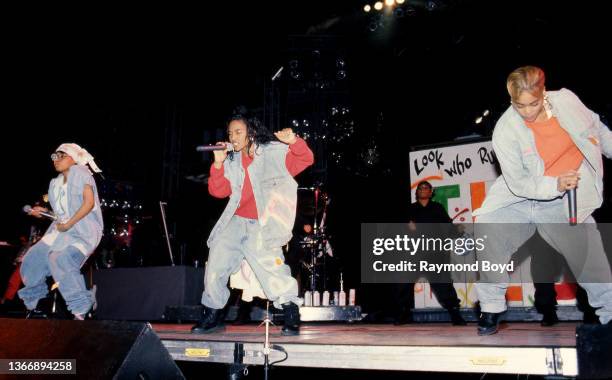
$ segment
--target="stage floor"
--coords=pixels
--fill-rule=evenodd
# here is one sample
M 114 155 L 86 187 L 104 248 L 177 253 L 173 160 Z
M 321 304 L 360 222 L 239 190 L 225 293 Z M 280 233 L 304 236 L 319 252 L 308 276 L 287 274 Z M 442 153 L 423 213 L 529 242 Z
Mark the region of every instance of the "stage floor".
M 417 371 L 467 372 L 577 376 L 578 371 L 576 349 L 576 323 L 562 323 L 553 327 L 543 328 L 537 323 L 501 323 L 499 334 L 481 337 L 476 334 L 476 327 L 473 323 L 467 326 L 451 326 L 447 324 L 414 324 L 402 326 L 361 324 L 303 324 L 299 337 L 280 337 L 280 327 L 270 327 L 270 344 L 280 345 L 287 351 L 288 359 L 276 365 L 303 367 L 371 369 Z M 236 344 L 242 344 L 245 364 L 262 365 L 265 328 L 256 325 L 228 326 L 224 332 L 200 335 L 190 334 L 190 324 L 154 324 L 153 328 L 175 360 L 233 363 Z M 273 350 L 269 361 L 282 360 L 285 354 Z

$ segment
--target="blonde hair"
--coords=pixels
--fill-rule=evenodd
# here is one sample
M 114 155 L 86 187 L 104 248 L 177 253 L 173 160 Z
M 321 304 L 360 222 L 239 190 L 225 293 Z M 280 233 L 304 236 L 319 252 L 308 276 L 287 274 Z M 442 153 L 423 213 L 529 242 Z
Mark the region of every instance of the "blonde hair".
M 507 91 L 513 100 L 518 98 L 523 91 L 527 91 L 531 94 L 535 94 L 537 92 L 541 93 L 544 89 L 545 79 L 545 74 L 543 70 L 538 67 L 532 66 L 525 66 L 518 68 L 509 74 L 506 84 L 507 86 Z

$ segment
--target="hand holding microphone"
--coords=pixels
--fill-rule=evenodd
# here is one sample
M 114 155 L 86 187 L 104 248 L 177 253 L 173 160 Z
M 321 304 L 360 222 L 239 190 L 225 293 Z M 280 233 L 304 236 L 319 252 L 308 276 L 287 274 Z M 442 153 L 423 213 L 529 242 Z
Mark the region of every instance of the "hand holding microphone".
M 569 220 L 569 224 L 573 226 L 577 224 L 577 209 L 576 190 L 578 183 L 580 179 L 580 174 L 575 170 L 571 170 L 559 176 L 557 182 L 557 188 L 559 192 L 566 191 L 568 196 Z
M 212 151 L 214 155 L 214 166 L 216 169 L 220 169 L 227 156 L 229 150 L 234 150 L 233 145 L 229 142 L 217 142 L 216 145 L 204 145 L 196 147 L 196 151 L 201 152 L 208 152 Z
M 33 209 L 30 205 L 26 205 L 23 207 L 23 211 L 28 214 L 35 217 L 40 218 L 44 217 L 55 221 L 58 217 L 56 215 L 45 208 L 40 206 L 35 206 Z
M 213 151 L 214 157 L 214 164 L 215 168 L 219 169 L 221 168 L 223 163 L 227 157 L 228 153 L 229 150 L 233 150 L 233 146 L 231 143 L 227 142 L 217 142 L 217 146 L 221 146 L 224 148 L 222 149 L 218 149 Z
M 580 174 L 575 170 L 571 170 L 567 172 L 560 175 L 557 179 L 557 191 L 561 192 L 569 190 L 576 188 L 580 179 Z
M 219 151 L 227 150 L 231 150 L 233 149 L 233 145 L 231 143 L 227 142 L 217 142 L 216 145 L 201 145 L 196 147 L 196 151 L 200 152 Z

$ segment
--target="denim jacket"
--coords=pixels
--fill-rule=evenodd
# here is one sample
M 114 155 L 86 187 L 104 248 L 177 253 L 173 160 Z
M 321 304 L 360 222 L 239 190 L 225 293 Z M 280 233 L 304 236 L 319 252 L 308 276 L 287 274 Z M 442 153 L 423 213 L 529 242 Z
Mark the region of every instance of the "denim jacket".
M 68 203 L 67 201 L 68 208 L 67 212 L 69 217 L 75 214 L 83 204 L 83 193 L 85 185 L 90 185 L 94 193 L 94 206 L 92 210 L 72 227 L 68 231 L 59 233 L 51 248 L 53 250 L 61 250 L 71 245 L 75 245 L 80 249 L 85 251 L 84 254 L 89 254 L 94 251 L 101 239 L 103 228 L 103 221 L 97 189 L 94 178 L 86 167 L 82 165 L 74 165 L 69 168 L 67 183 Z M 60 206 L 58 202 L 58 193 L 56 195 L 57 183 L 64 180 L 63 174 L 59 174 L 57 177 L 51 180 L 49 188 L 49 199 L 52 209 L 59 210 Z M 47 234 L 56 231 L 57 220 L 51 224 L 46 233 Z
M 533 133 L 525 124 L 521 116 L 510 106 L 500 118 L 493 132 L 493 148 L 502 169 L 502 173 L 490 188 L 486 198 L 481 207 L 473 212 L 474 216 L 481 215 L 526 200 L 534 200 L 545 201 L 564 196 L 564 192 L 557 191 L 557 177 L 544 176 L 544 163 L 538 153 Z M 603 165 L 602 154 L 612 159 L 612 132 L 600 120 L 598 115 L 587 108 L 574 93 L 566 89 L 547 92 L 553 115 L 558 119 L 560 125 L 569 135 L 585 158 L 581 167 L 581 177 L 577 190 L 577 203 L 578 219 L 581 223 L 596 209 L 600 207 L 603 200 Z
M 253 190 L 258 216 L 258 222 L 262 229 L 261 243 L 266 247 L 278 247 L 286 244 L 292 238 L 292 229 L 295 221 L 297 201 L 297 183 L 287 169 L 285 161 L 288 150 L 288 145 L 278 142 L 273 142 L 257 147 L 253 161 L 247 168 Z M 224 175 L 230 182 L 232 191 L 227 206 L 212 230 L 207 243 L 208 247 L 213 246 L 239 206 L 245 175 L 241 160 L 241 154 L 235 154 L 233 159 L 225 159 L 224 164 Z

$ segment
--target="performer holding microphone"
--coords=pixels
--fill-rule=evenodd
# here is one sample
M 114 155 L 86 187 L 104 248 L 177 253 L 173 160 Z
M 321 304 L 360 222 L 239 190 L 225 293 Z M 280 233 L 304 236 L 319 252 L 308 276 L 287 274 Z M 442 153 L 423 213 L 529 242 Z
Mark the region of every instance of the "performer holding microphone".
M 243 259 L 248 262 L 267 298 L 284 311 L 283 335 L 295 335 L 299 333 L 299 304 L 297 281 L 291 276 L 290 269 L 284 262 L 282 248 L 291 238 L 296 212 L 297 184 L 293 177 L 304 170 L 314 162 L 313 154 L 304 140 L 296 136 L 289 127 L 272 134 L 257 119 L 246 114 L 246 110 L 238 109 L 230 119 L 227 131 L 232 150 L 222 148 L 227 142 L 217 143 L 222 147 L 214 149 L 214 162 L 211 167 L 208 188 L 210 195 L 219 198 L 230 197 L 227 206 L 212 230 L 207 243 L 210 249 L 204 279 L 205 287 L 202 297 L 204 311 L 200 320 L 192 329 L 192 333 L 207 333 L 219 330 L 223 325 L 223 309 L 229 298 L 228 280 L 231 275 L 239 270 Z
M 545 88 L 545 74 L 539 67 L 525 66 L 515 70 L 507 77 L 507 90 L 511 99 L 511 105 L 497 122 L 493 135 L 493 147 L 503 173 L 490 188 L 481 208 L 474 211 L 476 233 L 482 237 L 486 236 L 485 250 L 478 253 L 478 259 L 507 264 L 514 252 L 538 230 L 543 239 L 565 257 L 576 279 L 587 291 L 589 302 L 596 309 L 601 322 L 605 324 L 612 320 L 612 276 L 599 231 L 591 214 L 602 205 L 603 177 L 602 154 L 612 159 L 612 132 L 600 121 L 599 116 L 587 108 L 574 93 L 566 89 L 547 92 Z M 479 282 L 476 287 L 482 313 L 478 325 L 478 335 L 488 335 L 497 332 L 500 316 L 506 309 L 505 295 L 508 282 L 508 273 L 481 272 Z
M 51 180 L 48 193 L 52 211 L 40 206 L 29 209 L 23 208 L 31 215 L 38 217 L 47 217 L 54 220 L 42 238 L 26 252 L 21 267 L 21 275 L 25 286 L 18 293 L 29 311 L 36 310 L 38 302 L 48 294 L 46 279 L 50 274 L 59 285 L 59 290 L 76 320 L 83 320 L 91 310 L 95 302 L 93 293 L 86 288 L 83 276 L 80 271 L 81 266 L 98 245 L 102 236 L 103 222 L 95 181 L 89 169 L 97 173 L 101 172 L 88 152 L 77 144 L 66 143 L 59 146 L 51 156 L 56 171 L 60 173 L 57 177 Z

